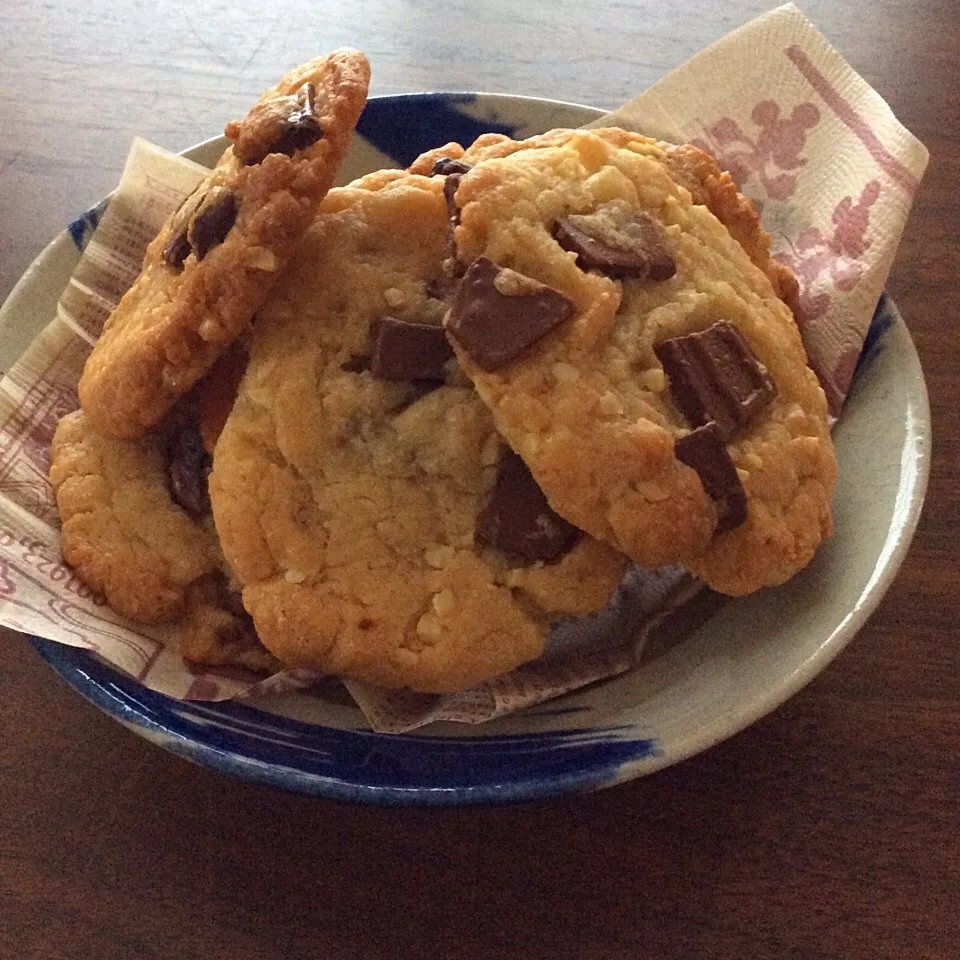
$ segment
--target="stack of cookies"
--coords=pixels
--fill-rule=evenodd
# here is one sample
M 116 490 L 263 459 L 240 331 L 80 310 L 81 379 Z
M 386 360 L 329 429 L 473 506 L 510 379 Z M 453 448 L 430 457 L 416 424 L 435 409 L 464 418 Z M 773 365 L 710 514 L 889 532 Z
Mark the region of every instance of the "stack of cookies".
M 630 560 L 648 567 L 680 563 L 716 590 L 734 595 L 781 583 L 805 566 L 828 533 L 836 469 L 824 395 L 808 365 L 790 305 L 797 292 L 792 274 L 769 258 L 769 241 L 748 201 L 705 153 L 619 130 L 559 130 L 521 142 L 490 134 L 465 147 L 450 143 L 421 156 L 408 170 L 381 170 L 342 188 L 329 188 L 365 100 L 368 71 L 362 53 L 341 50 L 290 73 L 227 135 L 233 142 L 206 183 L 175 213 L 148 250 L 142 274 L 110 318 L 80 380 L 81 410 L 63 419 L 53 443 L 51 475 L 62 519 L 64 559 L 119 612 L 143 622 L 173 621 L 187 659 L 270 671 L 289 664 L 394 687 L 440 692 L 463 689 L 539 656 L 554 622 L 605 607 Z

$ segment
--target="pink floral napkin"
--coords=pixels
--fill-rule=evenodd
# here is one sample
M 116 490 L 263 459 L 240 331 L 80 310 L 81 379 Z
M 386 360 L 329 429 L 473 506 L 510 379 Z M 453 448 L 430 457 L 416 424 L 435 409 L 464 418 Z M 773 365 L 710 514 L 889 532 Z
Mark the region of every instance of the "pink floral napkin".
M 764 226 L 773 236 L 773 254 L 794 271 L 801 285 L 798 318 L 812 368 L 818 373 L 835 417 L 840 413 L 873 312 L 889 272 L 912 202 L 928 160 L 928 151 L 895 117 L 887 104 L 850 66 L 793 4 L 787 4 L 741 27 L 682 65 L 639 97 L 589 126 L 617 125 L 675 142 L 690 142 L 713 154 L 760 210 Z

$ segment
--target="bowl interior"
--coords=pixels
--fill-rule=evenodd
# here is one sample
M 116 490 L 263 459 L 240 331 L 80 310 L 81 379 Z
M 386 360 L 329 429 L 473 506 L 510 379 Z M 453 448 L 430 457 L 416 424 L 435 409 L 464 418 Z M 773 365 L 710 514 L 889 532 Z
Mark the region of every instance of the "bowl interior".
M 902 560 L 920 512 L 928 469 L 929 417 L 923 377 L 910 337 L 891 300 L 882 298 L 844 415 L 835 432 L 841 474 L 835 498 L 835 533 L 808 568 L 783 587 L 724 603 L 706 623 L 658 658 L 625 675 L 533 709 L 478 727 L 434 723 L 426 735 L 384 736 L 369 733 L 357 709 L 332 697 L 297 695 L 270 697 L 251 706 L 181 703 L 146 690 L 90 654 L 41 640 L 37 648 L 71 684 L 118 719 L 176 753 L 240 776 L 328 796 L 377 802 L 444 803 L 518 799 L 602 786 L 655 770 L 728 737 L 779 704 L 819 672 L 848 642 L 880 600 Z M 362 117 L 352 150 L 337 180 L 342 183 L 383 166 L 404 166 L 422 151 L 452 140 L 468 142 L 487 130 L 523 137 L 555 127 L 583 125 L 601 114 L 592 108 L 528 98 L 477 94 L 416 94 L 372 99 Z M 12 295 L 0 318 L 47 317 L 76 260 L 76 228 L 50 245 Z M 225 146 L 224 138 L 215 138 L 185 152 L 193 160 L 212 165 Z

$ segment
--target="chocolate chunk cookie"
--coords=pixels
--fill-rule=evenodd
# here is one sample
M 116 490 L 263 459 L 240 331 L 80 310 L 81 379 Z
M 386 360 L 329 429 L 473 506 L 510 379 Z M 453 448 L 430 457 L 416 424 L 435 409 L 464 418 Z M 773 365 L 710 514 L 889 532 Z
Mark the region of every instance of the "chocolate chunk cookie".
M 622 575 L 625 559 L 556 515 L 526 469 L 497 434 L 490 413 L 458 368 L 440 326 L 453 292 L 441 273 L 448 243 L 448 216 L 442 180 L 387 170 L 330 193 L 282 281 L 258 314 L 246 376 L 216 446 L 210 487 L 217 532 L 263 644 L 282 661 L 389 686 L 431 691 L 460 690 L 538 656 L 552 621 L 603 607 Z
M 805 565 L 831 529 L 830 502 L 837 470 L 823 393 L 809 368 L 797 328 L 787 304 L 792 289 L 787 273 L 768 258 L 769 240 L 739 198 L 700 155 L 616 131 L 556 131 L 523 144 L 489 136 L 453 158 L 471 169 L 456 174 L 452 216 L 455 251 L 449 274 L 464 276 L 445 325 L 460 363 L 491 411 L 498 430 L 523 458 L 554 509 L 576 526 L 613 545 L 646 567 L 681 562 L 717 590 L 735 595 L 782 582 Z
M 174 502 L 170 486 L 166 436 L 157 430 L 138 440 L 126 441 L 105 437 L 95 431 L 82 411 L 77 411 L 61 419 L 52 443 L 50 476 L 62 522 L 61 545 L 64 558 L 90 587 L 103 593 L 112 608 L 123 615 L 145 623 L 175 620 L 183 614 L 189 587 L 218 568 L 218 551 L 213 531 Z
M 334 178 L 366 99 L 369 63 L 360 51 L 340 50 L 295 69 L 265 94 L 243 122 L 228 124 L 225 133 L 233 141 L 208 178 L 168 221 L 148 248 L 140 276 L 111 315 L 87 363 L 79 385 L 81 403 L 95 429 L 106 435 L 132 439 L 160 421 L 179 398 L 209 369 L 228 344 L 243 331 L 298 244 Z
M 611 145 L 638 153 L 664 166 L 674 181 L 688 190 L 694 203 L 705 206 L 720 220 L 758 268 L 766 274 L 778 296 L 794 310 L 799 296 L 799 286 L 790 269 L 770 258 L 771 238 L 762 228 L 759 216 L 749 199 L 739 193 L 730 173 L 721 170 L 714 158 L 690 144 L 670 144 L 617 128 L 592 130 L 594 135 Z M 465 150 L 460 144 L 450 143 L 421 155 L 410 167 L 410 173 L 435 174 L 462 173 L 482 160 L 501 158 L 525 150 L 563 146 L 572 131 L 560 129 L 519 142 L 501 134 L 484 134 Z M 453 219 L 460 217 L 454 204 Z
M 282 665 L 263 648 L 237 591 L 232 590 L 212 523 L 206 490 L 209 459 L 193 417 L 181 415 L 140 439 L 127 441 L 104 437 L 92 429 L 82 410 L 61 419 L 52 444 L 50 473 L 62 522 L 61 545 L 64 558 L 90 588 L 102 592 L 115 612 L 144 623 L 170 623 L 172 639 L 187 660 L 210 666 L 237 666 L 261 672 L 279 669 Z

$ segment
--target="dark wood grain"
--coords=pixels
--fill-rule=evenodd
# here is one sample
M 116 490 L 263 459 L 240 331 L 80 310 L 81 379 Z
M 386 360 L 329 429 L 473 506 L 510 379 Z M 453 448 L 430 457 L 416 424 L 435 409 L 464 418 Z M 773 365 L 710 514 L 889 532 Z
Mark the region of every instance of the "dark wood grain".
M 554 958 L 960 958 L 960 575 L 960 367 L 956 326 L 960 236 L 959 0 L 879 0 L 867 6 L 816 0 L 804 9 L 930 149 L 932 158 L 888 286 L 909 322 L 926 373 L 934 422 L 934 455 L 927 507 L 902 574 L 857 640 L 822 675 L 783 707 L 730 741 L 662 773 L 595 795 L 500 809 L 398 811 L 348 807 L 236 782 L 167 755 L 96 712 L 52 674 L 21 638 L 3 636 L 0 652 L 0 959 L 170 958 Z M 0 298 L 63 223 L 110 191 L 135 132 L 176 150 L 216 133 L 285 68 L 341 43 L 363 47 L 374 62 L 374 92 L 486 88 L 613 107 L 769 4 L 753 0 L 720 4 L 561 0 L 540 4 L 423 0 L 294 3 L 290 0 L 171 0 L 163 5 L 107 0 L 21 0 L 0 5 Z

